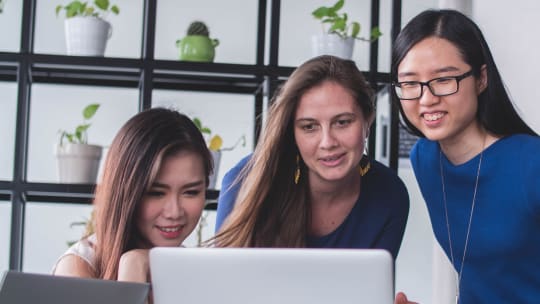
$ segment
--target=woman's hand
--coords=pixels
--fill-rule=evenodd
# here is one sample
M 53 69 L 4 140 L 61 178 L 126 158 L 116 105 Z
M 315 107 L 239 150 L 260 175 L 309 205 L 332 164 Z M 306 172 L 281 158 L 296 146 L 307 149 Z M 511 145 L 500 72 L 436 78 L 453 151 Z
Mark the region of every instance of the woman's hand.
M 149 264 L 149 249 L 134 249 L 122 254 L 120 259 L 118 271 L 118 281 L 124 281 L 145 283 L 150 281 Z
M 402 292 L 398 292 L 395 299 L 395 304 L 419 304 L 416 302 L 412 302 L 408 300 L 406 295 Z

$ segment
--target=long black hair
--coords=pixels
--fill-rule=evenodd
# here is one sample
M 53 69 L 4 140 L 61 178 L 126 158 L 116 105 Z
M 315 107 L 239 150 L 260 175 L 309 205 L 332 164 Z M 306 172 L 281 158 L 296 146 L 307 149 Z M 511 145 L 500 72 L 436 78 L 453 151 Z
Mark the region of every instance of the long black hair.
M 487 130 L 495 135 L 504 136 L 520 133 L 538 135 L 522 119 L 515 109 L 506 90 L 486 41 L 479 27 L 470 19 L 460 12 L 452 10 L 427 10 L 414 17 L 403 29 L 398 36 L 393 46 L 391 73 L 393 81 L 397 81 L 398 66 L 411 48 L 419 42 L 429 37 L 436 37 L 444 39 L 450 42 L 459 50 L 464 61 L 471 66 L 475 77 L 479 77 L 483 64 L 487 70 L 487 87 L 478 97 L 478 108 L 476 116 L 480 124 Z M 411 133 L 421 137 L 425 137 L 406 117 L 397 95 L 393 92 L 393 99 L 398 105 L 404 122 Z

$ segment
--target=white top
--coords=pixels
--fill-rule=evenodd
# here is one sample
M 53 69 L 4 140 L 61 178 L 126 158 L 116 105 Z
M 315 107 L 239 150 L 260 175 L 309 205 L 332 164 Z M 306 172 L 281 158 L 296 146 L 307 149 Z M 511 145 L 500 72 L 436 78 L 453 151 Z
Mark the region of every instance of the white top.
M 54 265 L 52 270 L 52 274 L 54 274 L 59 261 L 63 258 L 68 255 L 75 255 L 81 258 L 87 262 L 91 266 L 94 271 L 96 267 L 95 264 L 95 252 L 94 248 L 97 241 L 95 233 L 88 237 L 78 241 L 74 244 L 62 255 L 58 258 Z

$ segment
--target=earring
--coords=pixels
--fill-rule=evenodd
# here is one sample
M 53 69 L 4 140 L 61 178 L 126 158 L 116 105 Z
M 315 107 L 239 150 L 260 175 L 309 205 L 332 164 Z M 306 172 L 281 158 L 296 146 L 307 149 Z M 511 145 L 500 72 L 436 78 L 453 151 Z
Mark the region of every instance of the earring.
M 368 172 L 371 166 L 371 165 L 368 158 L 364 156 L 360 162 L 359 168 L 359 172 L 362 178 Z M 362 167 L 362 162 L 365 158 L 366 162 L 367 163 L 363 166 Z
M 296 168 L 294 176 L 294 183 L 297 185 L 299 181 L 300 175 L 301 175 L 300 166 L 299 161 L 300 163 L 300 158 L 298 154 L 296 157 Z

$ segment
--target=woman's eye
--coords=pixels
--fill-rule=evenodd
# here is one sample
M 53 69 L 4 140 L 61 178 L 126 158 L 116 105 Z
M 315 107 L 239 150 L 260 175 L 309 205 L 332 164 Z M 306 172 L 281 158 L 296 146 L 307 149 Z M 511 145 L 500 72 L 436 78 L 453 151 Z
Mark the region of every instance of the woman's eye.
M 439 84 L 446 84 L 454 80 L 452 79 L 454 78 L 438 78 L 437 80 L 436 78 L 436 83 Z
M 201 194 L 202 192 L 202 190 L 188 190 L 184 192 L 187 196 L 197 196 Z
M 402 89 L 406 89 L 415 88 L 419 85 L 418 84 L 417 82 L 403 82 L 399 84 Z
M 146 193 L 147 196 L 156 197 L 160 197 L 165 195 L 165 192 L 161 191 L 151 190 Z
M 351 125 L 352 120 L 350 119 L 341 119 L 337 121 L 336 122 L 337 126 L 340 127 L 344 127 L 349 125 L 350 123 Z
M 307 131 L 311 131 L 315 130 L 316 127 L 315 124 L 306 124 L 301 126 L 302 130 Z

